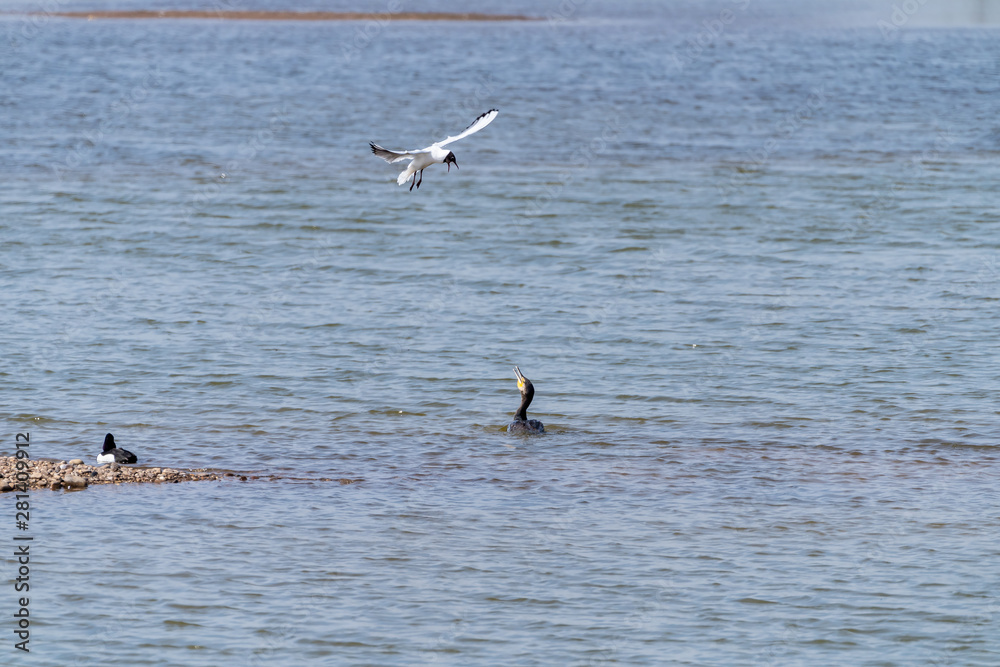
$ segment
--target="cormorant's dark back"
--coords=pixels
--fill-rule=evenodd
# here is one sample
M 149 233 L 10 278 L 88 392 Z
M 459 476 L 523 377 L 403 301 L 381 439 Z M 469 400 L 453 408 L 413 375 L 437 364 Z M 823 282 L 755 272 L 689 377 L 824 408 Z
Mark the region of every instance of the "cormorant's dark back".
M 534 434 L 539 434 L 544 433 L 544 426 L 540 421 L 527 419 L 527 409 L 533 399 L 534 389 L 531 381 L 524 377 L 516 365 L 513 370 L 518 381 L 517 385 L 522 397 L 520 406 L 515 414 L 514 420 L 507 427 L 508 433 Z

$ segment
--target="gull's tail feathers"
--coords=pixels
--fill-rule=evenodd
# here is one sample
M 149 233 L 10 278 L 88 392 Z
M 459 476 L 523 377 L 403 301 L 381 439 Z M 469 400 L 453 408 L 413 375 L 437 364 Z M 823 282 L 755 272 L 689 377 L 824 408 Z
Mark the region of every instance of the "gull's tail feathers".
M 416 171 L 412 169 L 413 162 L 407 168 L 407 169 L 400 173 L 397 179 L 397 184 L 401 186 L 405 184 L 414 173 Z

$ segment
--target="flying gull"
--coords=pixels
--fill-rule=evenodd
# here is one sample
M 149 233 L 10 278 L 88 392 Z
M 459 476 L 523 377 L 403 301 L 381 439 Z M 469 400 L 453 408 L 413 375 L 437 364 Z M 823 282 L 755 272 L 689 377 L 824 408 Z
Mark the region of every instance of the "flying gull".
M 434 163 L 445 163 L 450 173 L 450 165 L 454 163 L 458 167 L 454 153 L 443 147 L 481 130 L 493 121 L 499 113 L 497 109 L 492 109 L 478 116 L 464 131 L 457 135 L 449 137 L 421 150 L 399 151 L 390 151 L 372 142 L 370 144 L 372 153 L 390 163 L 394 163 L 404 160 L 412 160 L 406 169 L 397 177 L 397 183 L 401 186 L 412 176 L 413 181 L 409 189 L 412 191 L 414 185 L 419 188 L 422 181 L 423 170 Z M 419 182 L 416 178 L 419 171 Z

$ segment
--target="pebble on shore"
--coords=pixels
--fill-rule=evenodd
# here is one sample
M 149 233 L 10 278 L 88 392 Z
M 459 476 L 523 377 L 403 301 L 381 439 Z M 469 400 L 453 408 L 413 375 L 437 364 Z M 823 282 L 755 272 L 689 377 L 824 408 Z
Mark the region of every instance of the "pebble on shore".
M 154 467 L 126 467 L 114 463 L 101 466 L 93 466 L 85 463 L 80 459 L 73 459 L 68 462 L 34 459 L 28 461 L 28 489 L 81 489 L 97 484 L 146 483 L 175 483 L 186 481 L 220 480 L 226 473 L 204 469 L 188 470 Z M 0 492 L 14 491 L 18 482 L 15 457 L 0 457 Z

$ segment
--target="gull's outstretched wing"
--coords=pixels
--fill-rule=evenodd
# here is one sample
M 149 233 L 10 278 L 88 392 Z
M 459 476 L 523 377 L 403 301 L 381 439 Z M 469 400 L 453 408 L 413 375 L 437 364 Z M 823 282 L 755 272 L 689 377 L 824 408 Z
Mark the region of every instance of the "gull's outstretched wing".
M 482 129 L 492 122 L 499 113 L 497 109 L 492 109 L 478 116 L 464 131 L 457 135 L 449 137 L 435 144 L 437 146 L 442 147 L 461 139 Z
M 374 155 L 381 158 L 389 163 L 393 163 L 408 159 L 410 160 L 414 159 L 416 155 L 427 152 L 426 150 L 406 151 L 390 151 L 370 141 L 371 149 Z

